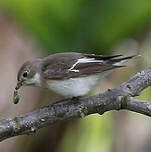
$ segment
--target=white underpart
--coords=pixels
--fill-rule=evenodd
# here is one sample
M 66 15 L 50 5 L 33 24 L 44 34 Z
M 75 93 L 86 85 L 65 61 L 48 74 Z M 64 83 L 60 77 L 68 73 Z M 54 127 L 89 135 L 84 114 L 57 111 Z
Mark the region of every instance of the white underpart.
M 96 74 L 85 77 L 75 78 L 71 78 L 67 80 L 48 80 L 47 83 L 47 88 L 65 97 L 72 97 L 83 96 L 87 94 L 97 83 L 99 80 L 109 74 L 112 70 L 108 71 L 107 71 L 100 74 Z
M 78 59 L 76 63 L 74 63 L 70 69 L 69 70 L 69 71 L 78 72 L 80 71 L 76 69 L 73 68 L 75 68 L 77 64 L 82 63 L 86 63 L 99 62 L 103 62 L 103 60 L 96 60 L 93 58 L 80 58 L 82 59 Z
M 40 83 L 40 75 L 41 74 L 37 73 L 32 77 L 34 78 L 28 79 L 29 80 L 25 81 L 26 85 L 32 85 L 37 86 L 41 86 Z

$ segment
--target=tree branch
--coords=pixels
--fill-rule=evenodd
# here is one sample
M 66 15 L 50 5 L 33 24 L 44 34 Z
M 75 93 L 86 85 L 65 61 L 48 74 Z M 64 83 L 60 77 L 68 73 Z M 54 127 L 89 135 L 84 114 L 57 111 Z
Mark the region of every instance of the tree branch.
M 13 118 L 0 120 L 0 141 L 4 141 L 3 140 L 14 136 L 26 134 L 34 132 L 39 129 L 59 121 L 65 120 L 73 118 L 78 118 L 86 116 L 90 114 L 97 113 L 102 114 L 107 111 L 114 110 L 118 110 L 125 109 L 139 113 L 149 116 L 151 116 L 151 103 L 149 102 L 144 102 L 134 98 L 132 97 L 138 96 L 142 90 L 143 90 L 151 85 L 151 67 L 147 69 L 140 72 L 139 72 L 129 80 L 121 85 L 120 87 L 112 89 L 109 89 L 103 93 L 98 94 L 94 96 L 92 96 L 85 98 L 75 99 L 77 98 L 70 99 L 66 99 L 50 104 L 49 105 L 37 110 L 30 113 Z

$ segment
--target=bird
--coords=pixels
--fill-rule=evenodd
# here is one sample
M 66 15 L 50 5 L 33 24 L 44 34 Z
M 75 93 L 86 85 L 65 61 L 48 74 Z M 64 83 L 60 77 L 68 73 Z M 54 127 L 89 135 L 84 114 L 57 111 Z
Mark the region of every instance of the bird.
M 17 84 L 15 89 L 17 90 L 23 86 L 32 86 L 44 88 L 51 90 L 56 93 L 64 97 L 65 98 L 79 97 L 87 95 L 100 80 L 105 77 L 109 74 L 115 69 L 125 67 L 124 63 L 130 59 L 131 59 L 137 56 L 137 55 L 123 57 L 123 55 L 113 55 L 109 56 L 90 54 L 71 52 L 68 52 L 64 53 L 58 53 L 47 56 L 46 57 L 33 59 L 24 63 L 19 70 L 17 76 Z

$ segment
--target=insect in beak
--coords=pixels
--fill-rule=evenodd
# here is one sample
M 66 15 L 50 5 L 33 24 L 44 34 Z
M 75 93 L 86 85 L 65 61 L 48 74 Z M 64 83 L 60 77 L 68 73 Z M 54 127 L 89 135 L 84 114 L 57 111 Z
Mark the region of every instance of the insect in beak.
M 19 102 L 20 98 L 18 93 L 18 89 L 23 85 L 23 81 L 18 81 L 18 82 L 15 88 L 14 93 L 13 100 L 14 104 L 17 104 Z

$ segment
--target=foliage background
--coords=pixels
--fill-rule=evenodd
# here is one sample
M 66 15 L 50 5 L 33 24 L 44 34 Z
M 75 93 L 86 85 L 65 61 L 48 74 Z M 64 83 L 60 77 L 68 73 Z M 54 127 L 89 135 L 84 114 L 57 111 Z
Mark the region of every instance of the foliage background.
M 151 1 L 145 0 L 77 0 L 75 1 L 67 0 L 2 0 L 0 2 L 0 60 L 0 67 L 3 72 L 0 81 L 1 88 L 0 95 L 1 101 L 0 118 L 7 118 L 31 111 L 37 108 L 48 104 L 50 99 L 53 101 L 59 99 L 59 97 L 37 88 L 26 88 L 21 91 L 22 100 L 20 104 L 15 106 L 11 104 L 13 88 L 16 82 L 16 73 L 21 64 L 25 61 L 38 56 L 44 56 L 50 54 L 59 52 L 72 51 L 88 53 L 105 54 L 128 54 L 140 53 L 143 57 L 139 61 L 135 61 L 129 64 L 129 68 L 118 70 L 111 75 L 101 83 L 102 91 L 108 88 L 116 86 L 125 81 L 136 72 L 150 65 L 150 58 L 151 38 L 150 34 L 151 16 Z M 60 152 L 97 152 L 104 151 L 109 152 L 113 151 L 120 152 L 133 151 L 131 152 L 140 151 L 149 152 L 151 139 L 149 129 L 151 125 L 148 117 L 138 115 L 126 112 L 110 112 L 101 116 L 95 114 L 86 118 L 78 120 L 72 120 L 64 122 L 42 129 L 32 136 L 24 136 L 6 140 L 0 144 L 0 150 L 4 152 L 13 151 L 20 152 L 18 151 L 39 152 L 43 151 Z M 150 89 L 146 89 L 142 94 L 140 98 L 150 100 Z M 94 90 L 92 94 L 100 92 L 99 84 Z M 3 82 L 8 82 L 7 84 Z

